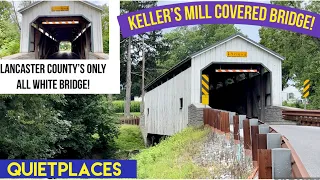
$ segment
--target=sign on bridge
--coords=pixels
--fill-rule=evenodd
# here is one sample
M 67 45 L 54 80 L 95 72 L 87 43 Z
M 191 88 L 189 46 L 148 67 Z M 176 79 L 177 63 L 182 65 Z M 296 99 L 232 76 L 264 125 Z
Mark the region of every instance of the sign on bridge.
M 227 57 L 247 57 L 247 52 L 243 52 L 233 51 L 227 51 L 226 55 L 227 53 Z
M 52 6 L 51 9 L 53 11 L 69 11 L 69 6 Z

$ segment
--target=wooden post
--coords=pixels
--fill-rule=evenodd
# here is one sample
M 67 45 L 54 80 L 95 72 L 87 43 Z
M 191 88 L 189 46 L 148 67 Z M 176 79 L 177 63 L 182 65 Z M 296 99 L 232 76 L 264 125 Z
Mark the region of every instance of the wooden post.
M 246 149 L 250 149 L 251 145 L 250 132 L 250 128 L 249 121 L 250 120 L 247 119 L 243 120 L 243 125 L 244 141 L 244 148 Z
M 257 135 L 259 134 L 259 130 L 258 126 L 251 126 L 251 131 L 252 147 L 252 159 L 253 161 L 257 161 L 258 159 L 257 154 L 258 146 L 258 142 Z
M 229 114 L 227 111 L 226 116 L 225 122 L 226 126 L 225 132 L 229 134 L 230 132 L 230 123 L 229 118 Z
M 203 111 L 203 117 L 204 125 L 207 125 L 208 124 L 207 119 L 207 108 L 204 108 Z
M 258 134 L 258 149 L 267 149 L 267 134 Z
M 259 173 L 258 178 L 261 179 L 272 179 L 272 159 L 271 150 L 269 149 L 258 149 L 258 159 Z
M 214 127 L 214 123 L 215 113 L 213 109 L 210 109 L 210 126 L 213 127 Z
M 218 111 L 214 110 L 215 114 L 214 121 L 214 130 L 216 131 L 217 130 L 217 126 L 218 122 L 217 123 L 218 119 L 218 115 L 219 117 Z
M 221 112 L 222 115 L 220 120 L 222 121 L 220 121 L 221 125 L 221 129 L 220 129 L 224 134 L 225 130 L 225 112 Z
M 234 135 L 234 140 L 240 140 L 239 124 L 239 117 L 240 116 L 236 115 L 234 116 L 233 117 L 233 121 Z

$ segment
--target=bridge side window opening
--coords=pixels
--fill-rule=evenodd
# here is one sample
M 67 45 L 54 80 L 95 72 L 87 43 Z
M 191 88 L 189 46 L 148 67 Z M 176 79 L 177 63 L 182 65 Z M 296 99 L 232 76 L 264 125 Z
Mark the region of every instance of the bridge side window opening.
M 147 114 L 149 117 L 149 108 L 147 108 Z
M 183 107 L 183 98 L 180 98 L 180 109 L 184 108 Z

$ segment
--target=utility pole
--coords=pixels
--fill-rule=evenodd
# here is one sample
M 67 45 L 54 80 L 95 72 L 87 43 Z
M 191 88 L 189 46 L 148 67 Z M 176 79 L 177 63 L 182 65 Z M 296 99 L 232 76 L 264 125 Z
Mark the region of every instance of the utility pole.
M 144 112 L 144 96 L 145 92 L 144 88 L 145 84 L 145 47 L 144 38 L 144 34 L 142 34 L 142 77 L 141 92 L 142 101 L 140 105 L 140 111 L 142 115 Z

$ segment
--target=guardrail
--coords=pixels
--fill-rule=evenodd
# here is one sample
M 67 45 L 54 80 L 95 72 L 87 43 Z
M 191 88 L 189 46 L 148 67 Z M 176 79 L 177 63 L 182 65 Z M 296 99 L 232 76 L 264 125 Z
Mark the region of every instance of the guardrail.
M 244 149 L 251 151 L 254 170 L 249 179 L 253 179 L 257 178 L 261 179 L 296 178 L 308 178 L 310 177 L 298 156 L 286 137 L 283 136 L 275 130 L 257 119 L 249 119 L 244 115 L 237 115 L 233 112 L 226 111 L 208 108 L 203 109 L 203 116 L 204 124 L 211 127 L 216 132 L 224 133 L 229 136 L 232 123 L 233 127 L 233 132 L 232 132 L 234 140 L 243 144 Z
M 296 121 L 301 125 L 308 126 L 316 126 L 320 127 L 320 111 L 318 110 L 282 110 L 283 119 L 287 120 Z

